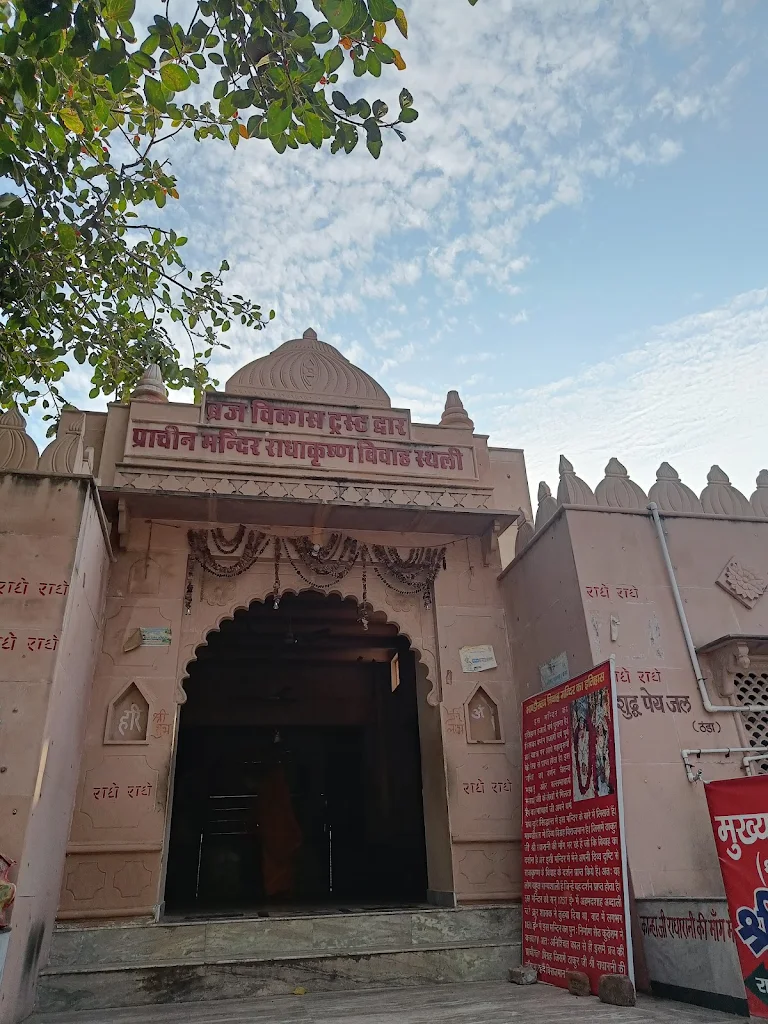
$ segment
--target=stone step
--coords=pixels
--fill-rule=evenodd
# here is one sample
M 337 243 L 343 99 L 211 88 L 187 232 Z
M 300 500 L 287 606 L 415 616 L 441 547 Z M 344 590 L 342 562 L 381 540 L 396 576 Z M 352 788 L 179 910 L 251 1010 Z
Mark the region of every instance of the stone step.
M 121 969 L 129 964 L 136 966 L 162 966 L 269 959 L 341 952 L 351 954 L 482 944 L 503 944 L 520 941 L 520 905 L 352 913 L 153 924 L 122 924 L 81 927 L 68 926 L 56 928 L 46 972 L 51 973 L 76 970 Z
M 39 980 L 38 1009 L 48 1012 L 206 1000 L 237 999 L 294 992 L 295 988 L 322 991 L 454 982 L 504 980 L 510 967 L 520 963 L 520 906 L 501 906 L 381 912 L 260 919 L 87 927 L 64 926 L 55 931 L 50 959 Z

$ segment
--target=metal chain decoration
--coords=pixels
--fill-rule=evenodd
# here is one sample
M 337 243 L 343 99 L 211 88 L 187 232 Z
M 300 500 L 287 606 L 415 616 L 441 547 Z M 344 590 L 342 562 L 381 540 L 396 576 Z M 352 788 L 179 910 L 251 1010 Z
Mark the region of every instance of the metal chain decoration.
M 446 569 L 446 547 L 426 548 L 412 548 L 404 559 L 393 546 L 369 545 L 335 532 L 323 546 L 306 536 L 291 538 L 270 537 L 263 533 L 249 530 L 242 554 L 235 563 L 220 562 L 210 550 L 208 530 L 189 530 L 188 535 L 191 554 L 204 570 L 220 577 L 231 578 L 241 574 L 251 567 L 273 539 L 275 574 L 273 592 L 274 607 L 278 609 L 280 601 L 280 563 L 283 552 L 300 579 L 313 589 L 328 590 L 339 584 L 361 562 L 363 589 L 361 608 L 361 623 L 368 628 L 367 582 L 369 564 L 386 587 L 404 596 L 421 595 L 426 606 L 431 605 L 433 584 L 441 568 Z M 239 528 L 234 537 L 226 538 L 220 529 L 210 531 L 215 546 L 224 554 L 234 554 L 245 533 L 245 526 Z
M 251 530 L 248 534 L 243 552 L 238 560 L 233 563 L 223 563 L 217 560 L 210 550 L 208 540 L 208 530 L 189 530 L 188 535 L 189 546 L 193 557 L 204 570 L 216 576 L 226 578 L 232 578 L 241 574 L 251 567 L 266 548 L 269 538 L 266 534 Z

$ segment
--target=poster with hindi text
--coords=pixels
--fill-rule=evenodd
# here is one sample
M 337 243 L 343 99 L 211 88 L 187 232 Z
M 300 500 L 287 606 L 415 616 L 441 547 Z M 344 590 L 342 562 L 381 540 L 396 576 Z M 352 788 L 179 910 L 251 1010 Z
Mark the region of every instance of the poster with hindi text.
M 705 783 L 705 789 L 724 886 L 750 1015 L 768 1019 L 768 776 L 756 776 Z
M 596 994 L 600 975 L 623 974 L 634 980 L 622 808 L 621 769 L 613 662 L 608 662 L 523 702 L 522 712 L 523 786 L 523 962 L 537 967 L 540 980 L 565 988 L 567 971 L 581 971 L 589 976 L 592 992 Z

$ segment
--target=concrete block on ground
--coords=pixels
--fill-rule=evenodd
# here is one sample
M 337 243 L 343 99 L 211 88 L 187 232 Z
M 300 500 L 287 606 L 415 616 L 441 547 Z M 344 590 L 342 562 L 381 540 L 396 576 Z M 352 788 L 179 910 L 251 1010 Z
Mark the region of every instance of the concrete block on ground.
M 530 965 L 522 965 L 510 969 L 508 975 L 509 981 L 514 984 L 521 985 L 528 985 L 535 984 L 538 979 L 537 968 Z
M 630 978 L 624 975 L 604 975 L 599 978 L 598 989 L 598 996 L 601 1001 L 608 1004 L 620 1006 L 636 1006 L 636 995 L 634 986 Z
M 585 973 L 576 971 L 570 971 L 566 973 L 566 979 L 568 990 L 572 995 L 581 996 L 589 996 L 591 992 L 589 978 Z

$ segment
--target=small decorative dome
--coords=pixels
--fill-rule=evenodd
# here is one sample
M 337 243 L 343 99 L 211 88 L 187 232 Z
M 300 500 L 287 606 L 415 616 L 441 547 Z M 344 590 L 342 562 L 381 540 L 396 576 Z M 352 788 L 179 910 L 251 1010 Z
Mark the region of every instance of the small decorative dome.
M 552 495 L 548 484 L 544 481 L 539 483 L 538 494 L 538 506 L 535 519 L 535 532 L 539 532 L 555 514 L 558 508 L 558 503 Z
M 754 510 L 746 496 L 732 485 L 726 473 L 717 465 L 713 465 L 707 476 L 708 484 L 701 493 L 701 502 L 704 512 L 717 515 L 736 516 L 754 516 Z
M 535 530 L 533 522 L 529 519 L 524 509 L 520 508 L 520 513 L 521 517 L 518 521 L 517 530 L 515 540 L 515 556 L 519 555 L 527 546 L 533 538 L 535 534 Z
M 768 470 L 762 469 L 758 475 L 756 481 L 756 489 L 751 498 L 751 504 L 756 515 L 761 517 L 768 518 Z
M 0 471 L 32 471 L 37 469 L 38 459 L 38 450 L 36 444 L 26 432 L 26 421 L 14 406 L 6 412 L 0 415 Z
M 168 402 L 167 391 L 164 384 L 160 367 L 156 364 L 150 364 L 143 373 L 131 395 L 131 400 L 136 400 L 160 402 Z
M 89 470 L 85 460 L 83 444 L 85 429 L 85 415 L 77 417 L 73 418 L 64 431 L 52 441 L 48 445 L 40 456 L 38 467 L 39 472 L 55 475 L 63 475 L 80 474 Z
M 226 392 L 282 400 L 290 400 L 332 405 L 352 405 L 373 408 L 391 408 L 391 401 L 381 386 L 368 374 L 351 363 L 334 347 L 317 339 L 316 332 L 309 327 L 301 339 L 287 341 L 267 355 L 253 361 L 239 370 L 227 381 Z
M 465 428 L 474 429 L 474 423 L 467 414 L 457 390 L 450 390 L 447 395 L 445 406 L 440 422 L 440 426 Z
M 648 497 L 663 511 L 689 513 L 701 512 L 702 508 L 700 500 L 693 490 L 682 482 L 676 470 L 667 462 L 663 462 L 659 467 L 656 474 L 657 479 L 650 489 Z
M 644 508 L 648 499 L 643 490 L 633 481 L 629 478 L 626 468 L 615 457 L 610 459 L 605 471 L 606 476 L 597 486 L 595 493 L 597 504 L 614 508 L 637 509 Z
M 561 454 L 559 466 L 560 479 L 557 492 L 557 498 L 558 504 L 566 504 L 590 506 L 596 505 L 596 499 L 593 492 L 586 482 L 575 474 L 573 465 Z

